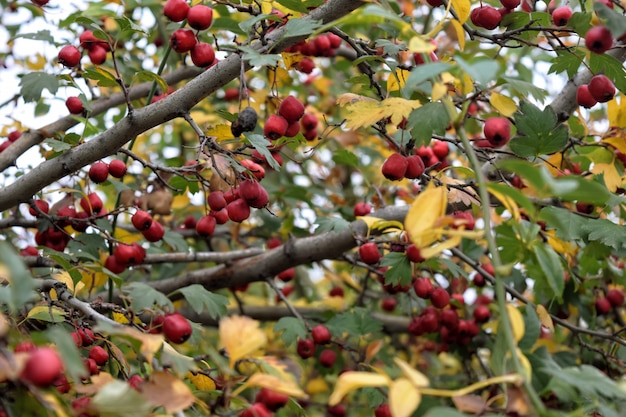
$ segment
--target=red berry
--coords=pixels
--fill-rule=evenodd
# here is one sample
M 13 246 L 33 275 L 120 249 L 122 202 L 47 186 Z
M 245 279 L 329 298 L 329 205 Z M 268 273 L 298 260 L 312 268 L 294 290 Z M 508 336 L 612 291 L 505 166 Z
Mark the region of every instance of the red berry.
M 381 256 L 380 252 L 375 242 L 368 242 L 363 244 L 359 248 L 359 254 L 361 261 L 365 263 L 370 265 L 375 264 L 380 260 Z
M 310 113 L 305 113 L 302 117 L 300 121 L 301 126 L 304 132 L 305 131 L 311 131 L 317 128 L 318 120 L 315 115 Z
M 107 53 L 106 48 L 97 44 L 90 47 L 88 51 L 88 56 L 92 64 L 97 65 L 102 65 L 106 61 Z
M 271 411 L 262 403 L 256 402 L 251 406 L 239 413 L 239 417 L 272 417 L 273 415 Z
M 501 4 L 507 9 L 514 9 L 521 4 L 521 0 L 500 0 Z
M 598 315 L 605 315 L 607 314 L 611 311 L 613 307 L 610 301 L 606 298 L 597 298 L 595 302 L 595 308 Z
M 267 388 L 262 388 L 257 394 L 255 398 L 255 402 L 264 404 L 268 409 L 272 411 L 276 411 L 285 406 L 289 400 L 289 396 L 285 394 L 274 391 Z
M 105 268 L 115 274 L 119 274 L 125 271 L 127 266 L 127 265 L 122 263 L 118 261 L 114 255 L 109 255 L 111 256 L 108 256 L 105 262 Z
M 331 339 L 331 333 L 325 325 L 320 324 L 316 326 L 311 330 L 312 336 L 314 343 L 320 345 L 324 345 L 329 343 Z
M 484 133 L 486 140 L 490 143 L 492 147 L 500 147 L 504 145 L 509 141 L 511 134 L 511 125 L 510 121 L 506 118 L 500 117 L 494 117 L 486 120 L 484 126 Z
M 388 179 L 394 181 L 400 180 L 404 178 L 408 168 L 408 163 L 407 158 L 400 154 L 393 154 L 388 158 L 386 159 L 382 166 L 382 174 Z
M 250 207 L 248 203 L 243 198 L 239 198 L 227 204 L 226 210 L 231 221 L 237 222 L 241 222 L 249 218 L 250 214 Z
M 355 216 L 365 216 L 370 213 L 371 213 L 372 209 L 372 208 L 368 203 L 364 202 L 360 202 L 356 203 L 354 208 L 353 211 Z
M 156 221 L 152 221 L 148 229 L 142 231 L 142 235 L 150 242 L 156 242 L 162 239 L 164 235 L 164 228 L 160 223 Z
M 442 308 L 449 304 L 450 297 L 447 291 L 440 287 L 436 287 L 433 291 L 430 297 L 431 302 L 434 307 L 438 308 Z
M 474 230 L 475 226 L 475 221 L 474 217 L 471 212 L 463 211 L 455 211 L 452 216 L 455 220 L 452 226 L 454 228 L 459 228 L 463 225 L 466 230 Z
M 103 202 L 99 196 L 95 193 L 91 193 L 81 198 L 80 203 L 82 209 L 89 214 L 97 214 L 101 212 L 103 208 Z
M 327 414 L 332 417 L 345 417 L 347 414 L 347 409 L 345 405 L 343 404 L 336 404 L 338 405 L 331 406 L 327 406 Z
M 588 85 L 588 90 L 591 96 L 596 100 L 601 103 L 607 102 L 611 100 L 614 96 L 616 92 L 615 86 L 611 80 L 606 76 L 602 74 L 593 76 Z
M 320 353 L 319 360 L 320 364 L 325 367 L 329 368 L 333 366 L 334 365 L 337 358 L 337 356 L 336 352 L 330 349 L 325 349 Z
M 392 415 L 388 404 L 383 404 L 374 409 L 374 411 L 375 417 L 392 417 Z
M 113 254 L 115 257 L 116 261 L 122 265 L 131 265 L 137 263 L 137 258 L 138 254 L 135 247 L 133 245 L 123 244 L 119 244 L 114 248 Z
M 174 313 L 166 316 L 163 320 L 162 330 L 165 337 L 170 343 L 181 344 L 188 340 L 192 333 L 192 327 L 185 317 L 178 313 Z
M 473 317 L 477 323 L 484 323 L 488 321 L 491 317 L 491 312 L 487 306 L 485 305 L 478 305 L 475 309 L 473 313 Z
M 315 344 L 313 340 L 307 339 L 299 339 L 297 343 L 297 352 L 299 356 L 303 359 L 307 359 L 313 356 L 315 352 Z
M 137 210 L 135 214 L 131 217 L 131 221 L 134 227 L 139 231 L 143 231 L 148 230 L 153 222 L 151 215 L 147 212 L 142 210 Z
M 110 171 L 109 165 L 104 162 L 97 162 L 90 166 L 88 175 L 91 181 L 95 183 L 100 183 L 105 182 L 109 174 L 109 169 Z
M 173 32 L 170 38 L 170 45 L 174 51 L 180 53 L 184 53 L 189 51 L 196 45 L 197 41 L 195 35 L 193 31 L 189 29 L 185 29 L 181 28 Z
M 209 206 L 212 210 L 220 210 L 226 207 L 227 202 L 222 191 L 213 191 L 208 194 L 207 198 L 207 202 Z
M 385 312 L 390 312 L 394 311 L 397 305 L 397 301 L 395 298 L 391 297 L 387 297 L 382 300 L 381 305 L 382 310 L 387 311 Z
M 470 17 L 471 20 L 474 25 L 480 27 L 490 30 L 494 29 L 499 26 L 502 18 L 501 14 L 496 9 L 490 6 L 486 5 L 485 6 L 481 6 L 472 10 Z
M 430 298 L 434 290 L 434 287 L 432 283 L 429 278 L 424 277 L 416 279 L 413 285 L 414 290 L 417 296 L 421 298 L 426 299 Z
M 10 132 L 7 137 L 10 142 L 14 142 L 18 140 L 21 136 L 23 134 L 19 131 L 15 130 L 15 131 Z
M 280 116 L 281 116 L 285 119 L 290 123 L 299 121 L 303 117 L 304 113 L 304 105 L 295 97 L 290 95 L 281 102 L 278 112 Z
M 197 232 L 200 236 L 207 237 L 213 235 L 216 227 L 217 222 L 215 217 L 210 215 L 206 215 L 201 218 L 196 224 L 195 228 Z
M 287 130 L 289 122 L 286 119 L 279 115 L 271 115 L 267 120 L 264 127 L 264 136 L 271 140 L 276 140 L 284 136 Z
M 339 286 L 334 286 L 329 292 L 329 296 L 334 297 L 344 297 L 344 290 L 343 288 Z
M 587 34 L 585 36 L 585 46 L 592 52 L 600 54 L 605 52 L 611 48 L 613 44 L 613 37 L 609 29 L 604 26 L 595 26 L 588 30 Z
M 215 53 L 212 46 L 210 44 L 203 42 L 199 42 L 191 49 L 191 53 L 190 53 L 192 61 L 196 66 L 201 67 L 206 67 L 210 66 L 214 63 L 215 59 Z
M 277 275 L 277 278 L 284 282 L 288 282 L 294 279 L 295 277 L 295 268 L 292 267 L 285 270 L 281 272 Z
M 408 163 L 407 168 L 405 173 L 405 177 L 409 179 L 418 179 L 423 174 L 425 169 L 425 165 L 421 157 L 417 155 L 413 155 L 406 158 Z
M 79 97 L 75 96 L 72 96 L 67 98 L 65 103 L 67 108 L 71 114 L 80 114 L 84 111 L 84 107 L 82 102 Z
M 79 49 L 72 45 L 66 45 L 59 50 L 58 57 L 58 61 L 63 65 L 69 68 L 75 67 L 79 64 L 81 57 L 81 53 Z
M 186 19 L 189 11 L 190 7 L 185 0 L 167 0 L 164 6 L 163 13 L 169 19 L 174 22 L 180 22 Z
M 576 98 L 577 104 L 586 108 L 591 108 L 597 104 L 597 100 L 590 94 L 589 90 L 588 85 L 580 85 L 577 89 Z
M 45 387 L 49 386 L 60 376 L 63 369 L 63 364 L 61 359 L 56 350 L 49 347 L 42 347 L 33 351 L 30 355 L 21 374 L 21 378 L 39 387 Z
M 607 292 L 606 297 L 610 303 L 613 307 L 617 307 L 621 306 L 624 302 L 625 298 L 624 292 L 618 289 L 612 289 Z
M 197 30 L 206 30 L 211 26 L 212 22 L 213 15 L 213 11 L 210 7 L 203 5 L 199 4 L 194 6 L 190 8 L 187 14 L 187 23 L 193 28 Z
M 552 20 L 556 26 L 566 26 L 573 13 L 571 7 L 566 5 L 556 8 L 552 13 Z
M 126 174 L 127 168 L 126 164 L 121 160 L 117 159 L 113 159 L 109 164 L 109 174 L 115 178 L 121 179 Z
M 98 366 L 94 359 L 90 358 L 85 358 L 84 360 L 84 364 L 87 371 L 88 371 L 89 375 L 98 375 L 99 371 Z
M 314 69 L 315 69 L 315 65 L 314 61 L 309 58 L 305 57 L 295 65 L 295 69 L 303 73 L 307 74 L 311 74 Z
M 47 201 L 43 200 L 34 200 L 34 203 L 37 208 L 42 212 L 47 214 L 49 211 L 49 204 Z M 34 216 L 40 216 L 39 212 L 32 207 L 29 207 L 29 213 Z
M 418 263 L 422 262 L 425 260 L 421 255 L 420 251 L 414 244 L 410 244 L 406 249 L 406 253 L 407 257 L 411 262 Z
M 15 345 L 14 349 L 13 349 L 15 353 L 24 352 L 33 352 L 33 351 L 37 350 L 37 348 L 35 344 L 31 341 L 22 341 Z
M 105 349 L 100 346 L 95 346 L 91 347 L 88 354 L 89 358 L 93 359 L 98 366 L 102 366 L 103 365 L 107 362 L 109 358 L 109 354 L 108 353 Z
M 449 154 L 449 147 L 447 142 L 438 140 L 433 140 L 431 144 L 432 150 L 434 155 L 440 160 L 444 160 Z
M 133 374 L 135 375 L 130 376 L 127 382 L 131 387 L 132 388 L 138 391 L 140 390 L 141 386 L 144 381 L 142 377 L 137 374 Z
M 459 319 L 458 314 L 455 309 L 448 308 L 442 310 L 440 316 L 440 320 L 442 325 L 450 330 L 454 330 L 458 327 L 458 323 Z

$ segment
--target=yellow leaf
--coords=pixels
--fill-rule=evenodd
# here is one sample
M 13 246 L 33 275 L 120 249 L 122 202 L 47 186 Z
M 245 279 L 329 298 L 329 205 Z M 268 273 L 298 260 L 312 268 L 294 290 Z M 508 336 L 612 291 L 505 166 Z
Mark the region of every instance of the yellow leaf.
M 610 101 L 607 104 L 607 110 L 608 116 L 609 126 L 613 127 L 617 127 L 626 128 L 626 100 L 624 96 L 620 96 L 620 97 Z M 622 143 L 626 142 L 622 138 Z
M 221 319 L 219 325 L 219 331 L 221 344 L 225 348 L 229 358 L 230 367 L 233 368 L 235 363 L 239 360 L 250 355 L 262 347 L 267 343 L 267 339 L 266 335 L 259 327 L 259 322 L 248 317 L 242 316 L 231 316 Z
M 457 246 L 461 243 L 462 236 L 454 236 L 448 239 L 434 245 L 424 248 L 420 248 L 420 255 L 425 259 L 429 259 L 434 257 L 446 250 L 453 248 Z
M 144 382 L 141 387 L 141 393 L 144 398 L 152 404 L 156 406 L 161 406 L 165 408 L 166 412 L 171 414 L 179 412 L 191 406 L 195 402 L 195 397 L 187 385 L 181 380 L 171 373 L 162 371 L 154 371 L 151 375 L 148 381 Z
M 515 220 L 519 221 L 521 217 L 521 213 L 517 204 L 512 198 L 501 193 L 488 186 L 489 192 L 495 196 L 511 214 Z
M 387 376 L 369 372 L 348 371 L 341 374 L 338 378 L 334 390 L 329 399 L 328 404 L 331 406 L 338 404 L 349 392 L 365 387 L 374 387 L 387 386 L 391 381 Z
M 408 52 L 413 53 L 424 53 L 428 54 L 436 49 L 436 46 L 423 37 L 421 36 L 415 36 L 410 39 L 408 46 Z
M 507 304 L 507 311 L 510 321 L 513 333 L 514 338 L 516 342 L 520 341 L 524 335 L 525 331 L 525 327 L 523 317 L 521 313 L 515 306 L 511 304 Z
M 206 132 L 206 136 L 214 137 L 218 142 L 226 140 L 231 140 L 233 137 L 230 127 L 230 125 L 224 124 L 219 124 L 209 128 Z
M 509 97 L 493 92 L 489 100 L 491 105 L 499 112 L 504 116 L 509 117 L 513 115 L 517 110 L 517 106 L 514 100 Z
M 407 119 L 412 110 L 421 106 L 421 103 L 417 100 L 411 100 L 395 97 L 387 98 L 380 102 L 353 94 L 344 94 L 337 100 L 338 104 L 344 106 L 347 111 L 346 120 L 346 127 L 350 129 L 356 129 L 373 125 L 379 121 L 386 118 L 391 118 L 391 122 L 396 125 L 400 123 L 404 117 Z
M 52 279 L 53 278 L 58 281 L 63 282 L 71 293 L 74 293 L 74 284 L 72 279 L 70 275 L 67 271 L 61 271 L 63 272 L 56 273 L 52 275 Z
M 336 101 L 338 105 L 343 106 L 347 104 L 353 104 L 364 101 L 369 102 L 376 102 L 376 100 L 369 97 L 363 96 L 357 94 L 351 93 L 346 93 L 339 96 Z
M 525 377 L 528 381 L 532 380 L 532 367 L 527 357 L 522 353 L 521 349 L 517 348 L 516 349 L 516 354 L 524 371 L 524 375 Z
M 618 150 L 623 153 L 626 153 L 626 139 L 625 141 L 623 137 L 612 137 L 604 139 L 601 141 L 612 146 Z M 608 102 L 612 104 L 613 101 Z M 626 125 L 622 125 L 622 126 L 626 126 Z
M 591 168 L 591 172 L 597 175 L 602 175 L 606 186 L 610 191 L 614 192 L 624 184 L 625 178 L 620 175 L 615 166 L 615 164 L 595 163 Z
M 404 87 L 407 79 L 410 73 L 409 71 L 401 69 L 397 69 L 395 74 L 390 75 L 387 81 L 387 89 L 389 92 L 393 91 L 397 91 Z
M 455 11 L 461 24 L 466 22 L 470 15 L 470 7 L 471 5 L 469 0 L 451 0 L 451 4 Z
M 34 307 L 29 311 L 27 315 L 27 319 L 41 320 L 56 323 L 60 323 L 65 321 L 66 312 L 58 307 L 51 307 L 47 305 L 39 305 Z
M 429 381 L 427 377 L 423 374 L 415 369 L 409 364 L 403 360 L 399 358 L 394 358 L 394 361 L 398 367 L 402 370 L 403 374 L 417 387 L 425 387 L 429 386 Z
M 464 51 L 465 41 L 465 31 L 462 25 L 459 21 L 455 19 L 451 19 L 450 22 L 456 34 L 458 43 L 460 51 Z
M 406 378 L 399 378 L 391 383 L 388 396 L 390 410 L 393 417 L 410 417 L 417 408 L 421 402 L 421 394 L 419 390 L 411 381 Z
M 420 249 L 424 248 L 439 239 L 439 234 L 434 232 L 435 226 L 445 214 L 447 205 L 447 191 L 446 187 L 435 187 L 434 183 L 430 182 L 426 189 L 419 193 L 410 208 L 405 219 L 405 228 L 412 242 Z
M 554 325 L 551 316 L 543 305 L 539 304 L 536 308 L 536 312 L 542 325 L 543 326 L 551 331 L 554 331 Z
M 287 395 L 296 398 L 307 398 L 307 395 L 295 382 L 278 378 L 277 376 L 263 373 L 255 373 L 248 379 L 244 385 L 245 387 L 249 387 L 253 386 L 258 387 L 267 388 L 273 391 Z
M 294 53 L 284 52 L 281 54 L 286 68 L 289 69 L 293 68 L 293 66 L 301 61 L 304 57 L 305 56 L 299 53 Z
M 437 82 L 433 84 L 431 97 L 433 102 L 437 101 L 446 96 L 448 92 L 448 87 L 443 83 Z
M 319 393 L 326 392 L 329 390 L 328 384 L 326 382 L 323 377 L 318 377 L 310 380 L 306 385 L 306 392 L 310 395 L 314 395 Z
M 574 259 L 578 251 L 578 246 L 574 242 L 566 241 L 561 239 L 556 236 L 556 230 L 552 229 L 545 232 L 546 241 L 556 252 L 566 257 L 568 264 Z
M 58 397 L 51 392 L 39 391 L 37 393 L 37 397 L 42 404 L 40 404 L 44 406 L 55 415 L 58 417 L 68 417 L 68 414 L 66 412 L 66 406 L 62 405 Z
M 368 230 L 367 234 L 369 235 L 371 231 L 378 231 L 383 232 L 391 230 L 389 229 L 394 229 L 398 231 L 402 231 L 403 227 L 402 223 L 398 221 L 391 221 L 371 216 L 360 216 L 356 218 L 366 223 Z

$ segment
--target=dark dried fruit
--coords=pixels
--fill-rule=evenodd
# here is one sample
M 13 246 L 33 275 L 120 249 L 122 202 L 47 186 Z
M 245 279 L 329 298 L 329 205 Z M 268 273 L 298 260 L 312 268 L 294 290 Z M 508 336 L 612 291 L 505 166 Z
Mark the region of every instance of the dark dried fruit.
M 245 107 L 239 114 L 237 119 L 232 123 L 231 127 L 231 131 L 234 137 L 238 137 L 244 132 L 253 131 L 257 125 L 257 121 L 258 117 L 256 111 L 251 107 Z

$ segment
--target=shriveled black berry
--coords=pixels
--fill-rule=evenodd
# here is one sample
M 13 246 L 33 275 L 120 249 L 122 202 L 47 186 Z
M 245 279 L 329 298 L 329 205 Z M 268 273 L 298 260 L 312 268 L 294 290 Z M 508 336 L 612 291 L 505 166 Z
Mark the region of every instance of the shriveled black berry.
M 240 119 L 236 119 L 236 120 L 232 122 L 231 127 L 231 133 L 232 133 L 234 137 L 240 137 L 243 132 L 243 129 L 239 120 Z
M 256 111 L 251 107 L 247 107 L 239 113 L 238 120 L 243 132 L 253 131 L 257 125 L 257 121 L 258 117 Z

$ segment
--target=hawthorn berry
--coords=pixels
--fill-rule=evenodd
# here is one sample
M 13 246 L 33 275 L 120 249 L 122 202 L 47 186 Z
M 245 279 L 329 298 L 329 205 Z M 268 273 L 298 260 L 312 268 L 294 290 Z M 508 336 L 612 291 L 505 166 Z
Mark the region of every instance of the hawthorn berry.
M 567 5 L 563 5 L 555 9 L 552 13 L 552 20 L 556 26 L 566 26 L 573 13 L 571 7 Z
M 278 112 L 278 114 L 288 121 L 289 123 L 298 122 L 303 117 L 305 109 L 303 104 L 295 97 L 290 95 L 281 102 Z
M 40 387 L 45 387 L 49 386 L 60 376 L 63 369 L 63 363 L 57 351 L 49 347 L 40 347 L 30 353 L 30 355 L 25 364 L 21 374 L 21 378 L 28 382 Z
M 193 28 L 197 30 L 206 30 L 211 26 L 213 17 L 213 12 L 212 8 L 204 5 L 199 4 L 194 6 L 189 9 L 186 17 L 187 19 L 187 23 Z
M 104 162 L 95 162 L 90 168 L 88 174 L 91 181 L 95 183 L 100 183 L 105 182 L 107 178 L 110 170 L 109 165 Z
M 297 342 L 297 352 L 299 356 L 303 359 L 307 359 L 313 356 L 315 352 L 315 342 L 310 339 L 299 339 Z
M 614 288 L 613 288 L 606 293 L 606 298 L 610 303 L 613 307 L 617 307 L 621 306 L 624 302 L 625 298 L 624 292 L 618 289 Z
M 404 178 L 408 168 L 408 163 L 407 158 L 400 154 L 396 153 L 387 158 L 383 164 L 381 169 L 384 176 L 388 179 L 394 181 L 398 181 Z
M 361 261 L 365 263 L 370 265 L 375 264 L 381 259 L 381 255 L 378 247 L 375 242 L 368 242 L 363 244 L 359 248 L 359 254 Z
M 174 51 L 180 53 L 184 53 L 190 51 L 197 44 L 197 40 L 193 31 L 189 29 L 180 28 L 173 32 L 170 38 L 170 45 Z
M 91 347 L 88 354 L 89 358 L 93 359 L 98 366 L 102 366 L 103 365 L 107 362 L 109 358 L 109 354 L 108 353 L 105 349 L 100 346 L 95 346 Z
M 586 108 L 590 108 L 596 105 L 599 102 L 589 93 L 589 86 L 585 84 L 578 86 L 577 90 L 576 97 L 577 104 Z
M 430 298 L 432 305 L 437 308 L 442 308 L 449 304 L 450 296 L 446 290 L 440 287 L 436 287 L 431 293 Z
M 610 31 L 607 27 L 603 26 L 595 26 L 588 30 L 585 36 L 585 46 L 591 51 L 598 54 L 602 54 L 611 48 L 614 40 L 612 35 Z
M 66 45 L 60 49 L 58 55 L 58 59 L 59 63 L 60 63 L 66 67 L 71 68 L 75 67 L 79 64 L 81 57 L 81 53 L 79 49 L 72 45 Z
M 71 114 L 80 114 L 84 111 L 84 107 L 82 102 L 78 96 L 72 96 L 67 98 L 65 103 L 67 108 Z
M 192 326 L 186 318 L 179 313 L 174 313 L 165 316 L 163 320 L 162 331 L 165 337 L 170 343 L 181 344 L 188 340 L 192 333 Z
M 354 207 L 353 212 L 355 216 L 365 216 L 370 213 L 371 213 L 372 209 L 372 208 L 368 203 L 364 202 L 357 202 Z
M 331 339 L 331 334 L 328 328 L 324 325 L 321 324 L 314 327 L 311 331 L 312 337 L 315 344 L 320 345 L 324 345 L 329 343 Z
M 287 130 L 289 122 L 283 117 L 279 115 L 274 114 L 269 117 L 266 122 L 264 128 L 264 135 L 270 140 L 276 140 L 284 136 Z
M 331 349 L 324 349 L 320 354 L 319 359 L 319 363 L 324 367 L 330 368 L 331 367 L 335 364 L 337 357 L 337 355 L 335 351 Z
M 142 231 L 142 235 L 150 242 L 156 242 L 162 239 L 164 235 L 164 229 L 162 225 L 157 221 L 152 221 L 148 229 Z
M 616 92 L 615 87 L 613 83 L 605 74 L 599 74 L 592 77 L 588 85 L 588 90 L 591 96 L 596 100 L 601 103 L 607 102 L 611 100 L 614 96 Z
M 184 0 L 167 0 L 164 6 L 163 10 L 163 14 L 169 19 L 174 22 L 180 22 L 186 19 L 190 8 L 189 4 Z
M 148 230 L 153 222 L 152 216 L 148 212 L 141 210 L 137 210 L 133 216 L 131 217 L 131 221 L 134 227 L 139 231 L 143 231 Z
M 193 47 L 190 53 L 192 61 L 196 66 L 201 67 L 207 67 L 213 64 L 215 60 L 215 53 L 213 47 L 209 43 L 201 42 L 197 42 Z
M 501 117 L 494 117 L 486 120 L 484 126 L 483 132 L 486 139 L 492 147 L 500 147 L 506 144 L 510 140 L 511 134 L 511 123 L 507 118 Z
M 199 236 L 207 237 L 213 235 L 216 227 L 217 222 L 215 216 L 207 215 L 200 218 L 196 224 L 195 228 Z

